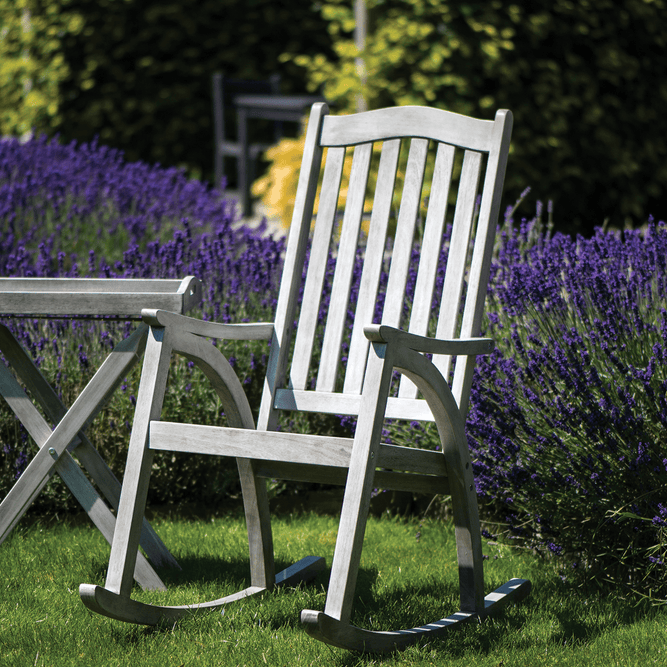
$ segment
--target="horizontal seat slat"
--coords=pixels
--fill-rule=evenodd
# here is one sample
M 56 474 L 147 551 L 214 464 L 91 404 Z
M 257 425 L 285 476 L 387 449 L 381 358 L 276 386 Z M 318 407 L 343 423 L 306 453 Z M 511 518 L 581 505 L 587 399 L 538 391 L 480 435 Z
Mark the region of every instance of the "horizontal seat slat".
M 276 399 L 274 405 L 277 409 L 347 415 L 358 415 L 361 398 L 358 394 L 345 394 L 303 390 L 281 389 L 276 391 Z M 422 399 L 406 399 L 389 397 L 385 415 L 386 419 L 397 419 L 434 421 L 432 413 L 426 401 Z
M 347 469 L 349 465 L 353 442 L 352 438 L 337 438 L 325 436 L 268 431 L 260 431 L 203 425 L 153 421 L 150 426 L 150 449 L 214 455 L 222 455 L 266 461 Z M 382 444 L 376 467 L 428 475 L 447 476 L 446 459 L 441 452 Z

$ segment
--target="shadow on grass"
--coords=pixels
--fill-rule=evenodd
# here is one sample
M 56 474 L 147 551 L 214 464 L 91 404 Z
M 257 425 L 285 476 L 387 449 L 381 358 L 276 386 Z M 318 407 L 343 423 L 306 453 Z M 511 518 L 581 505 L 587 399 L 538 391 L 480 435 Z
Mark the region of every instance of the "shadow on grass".
M 636 600 L 624 600 L 612 591 L 584 592 L 574 584 L 562 582 L 557 575 L 546 573 L 533 579 L 533 590 L 527 599 L 512 605 L 482 622 L 473 621 L 443 636 L 421 642 L 434 657 L 456 659 L 473 653 L 479 656 L 487 655 L 502 646 L 502 651 L 531 649 L 537 642 L 553 646 L 567 646 L 589 643 L 610 630 L 632 625 L 664 610 Z M 368 630 L 398 630 L 422 625 L 452 614 L 459 609 L 458 581 L 443 581 L 431 578 L 415 584 L 383 586 L 377 567 L 363 567 L 359 572 L 352 623 Z M 232 590 L 240 590 L 249 585 L 249 562 L 247 558 L 225 559 L 193 555 L 180 558 L 181 570 L 161 569 L 159 573 L 168 588 L 188 586 L 195 596 L 198 587 L 212 589 L 219 583 L 227 595 Z M 310 594 L 297 593 L 290 589 L 282 589 L 271 595 L 263 597 L 262 625 L 269 629 L 290 628 L 301 633 L 299 617 L 301 607 L 315 601 Z M 349 667 L 375 662 L 379 657 L 337 651 L 337 665 Z M 124 641 L 137 641 L 148 634 L 171 632 L 172 626 L 120 631 Z M 330 572 L 328 568 L 303 587 L 319 593 L 327 587 Z M 488 579 L 487 592 L 502 582 Z M 292 564 L 281 560 L 276 563 L 277 571 Z M 323 608 L 324 598 L 319 594 L 315 608 Z
M 607 632 L 632 625 L 666 612 L 666 608 L 653 606 L 644 601 L 624 600 L 611 590 L 585 594 L 576 585 L 563 583 L 558 577 L 546 578 L 537 581 L 529 597 L 504 609 L 481 622 L 475 621 L 454 627 L 451 632 L 428 640 L 424 638 L 418 646 L 427 647 L 430 655 L 442 659 L 460 659 L 472 653 L 481 656 L 492 654 L 496 649 L 506 653 L 511 645 L 511 651 L 531 650 L 538 643 L 554 646 L 572 646 L 588 644 Z M 458 583 L 428 581 L 418 585 L 411 585 L 372 595 L 369 590 L 362 591 L 356 603 L 352 623 L 370 630 L 399 630 L 425 624 L 446 616 L 458 610 Z M 377 664 L 378 656 L 343 653 L 339 664 L 346 667 L 367 664 Z M 550 627 L 545 630 L 545 619 Z

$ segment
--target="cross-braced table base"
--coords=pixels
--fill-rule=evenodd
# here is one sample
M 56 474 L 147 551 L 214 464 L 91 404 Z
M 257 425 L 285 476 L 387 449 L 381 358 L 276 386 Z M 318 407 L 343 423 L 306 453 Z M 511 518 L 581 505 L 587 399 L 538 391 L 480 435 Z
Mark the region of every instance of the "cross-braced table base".
M 115 516 L 73 457 L 73 452 L 114 510 L 118 507 L 121 484 L 85 435 L 84 430 L 104 406 L 120 383 L 142 356 L 148 327 L 143 324 L 131 335 L 116 346 L 68 411 L 34 363 L 6 326 L 0 324 L 0 351 L 23 384 L 56 427 L 52 429 L 7 366 L 0 363 L 0 392 L 40 449 L 0 505 L 0 544 L 5 539 L 52 476 L 58 474 L 108 542 L 112 542 L 115 524 Z M 144 518 L 141 543 L 153 566 L 178 566 L 176 561 Z M 165 589 L 164 584 L 143 555 L 139 552 L 134 577 L 144 589 Z

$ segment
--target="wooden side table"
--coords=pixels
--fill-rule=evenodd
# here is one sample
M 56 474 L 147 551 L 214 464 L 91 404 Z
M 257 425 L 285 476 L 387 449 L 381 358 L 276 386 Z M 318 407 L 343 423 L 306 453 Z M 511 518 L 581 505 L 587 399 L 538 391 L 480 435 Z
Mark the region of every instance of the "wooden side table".
M 0 544 L 5 539 L 52 476 L 58 474 L 108 542 L 112 542 L 116 518 L 79 466 L 85 468 L 113 509 L 117 509 L 120 496 L 121 484 L 85 435 L 85 429 L 106 404 L 129 371 L 141 359 L 149 330 L 142 322 L 131 335 L 116 346 L 68 410 L 6 325 L 0 323 L 0 350 L 10 367 L 0 363 L 0 392 L 40 449 L 0 505 Z M 192 276 L 181 280 L 31 278 L 0 278 L 0 314 L 6 317 L 64 317 L 85 318 L 107 316 L 125 320 L 140 320 L 142 308 L 159 308 L 183 314 L 201 302 L 201 282 Z M 176 561 L 144 518 L 141 545 L 154 565 L 178 566 Z M 164 589 L 164 585 L 147 560 L 139 552 L 134 576 L 144 589 Z M 51 427 L 18 381 L 19 379 L 56 428 Z M 78 464 L 70 454 L 75 453 Z

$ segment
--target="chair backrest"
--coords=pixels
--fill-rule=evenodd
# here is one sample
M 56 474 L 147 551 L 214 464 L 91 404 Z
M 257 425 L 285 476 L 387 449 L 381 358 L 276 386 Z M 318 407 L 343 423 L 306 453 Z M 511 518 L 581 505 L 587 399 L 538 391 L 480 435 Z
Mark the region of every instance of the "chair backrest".
M 221 72 L 215 72 L 212 77 L 212 83 L 215 127 L 223 130 L 220 140 L 229 138 L 228 133 L 229 122 L 225 117 L 225 112 L 231 108 L 235 97 L 241 95 L 253 95 L 280 94 L 280 74 L 275 74 L 267 79 L 255 80 L 240 79 L 225 77 Z
M 220 72 L 212 74 L 212 86 L 215 148 L 215 164 L 216 184 L 220 180 L 223 174 L 223 159 L 225 152 L 225 148 L 236 144 L 236 134 L 229 131 L 236 128 L 236 120 L 234 116 L 230 118 L 228 112 L 233 106 L 233 101 L 236 96 L 243 95 L 251 95 L 280 94 L 280 74 L 275 74 L 267 79 L 251 80 L 226 77 Z M 274 122 L 273 127 L 273 142 L 279 141 L 282 135 L 282 126 L 281 122 Z M 228 154 L 234 154 L 231 150 Z
M 427 107 L 395 107 L 346 116 L 329 116 L 326 104 L 315 104 L 310 115 L 276 314 L 275 329 L 258 426 L 261 430 L 275 428 L 276 409 L 298 410 L 357 415 L 369 346 L 362 327 L 376 322 L 443 339 L 468 338 L 479 335 L 513 119 L 509 111 L 499 110 L 494 121 L 479 120 Z M 456 363 L 445 355 L 433 360 L 450 383 L 459 406 L 465 416 L 475 360 L 464 356 Z M 387 417 L 402 419 L 432 419 L 431 411 L 406 377 L 388 403 Z M 345 202 L 339 197 L 347 153 L 353 155 Z M 368 188 L 372 162 L 379 159 L 373 193 Z M 370 221 L 365 232 L 364 202 L 372 198 Z M 312 211 L 316 195 L 320 198 L 311 240 Z

